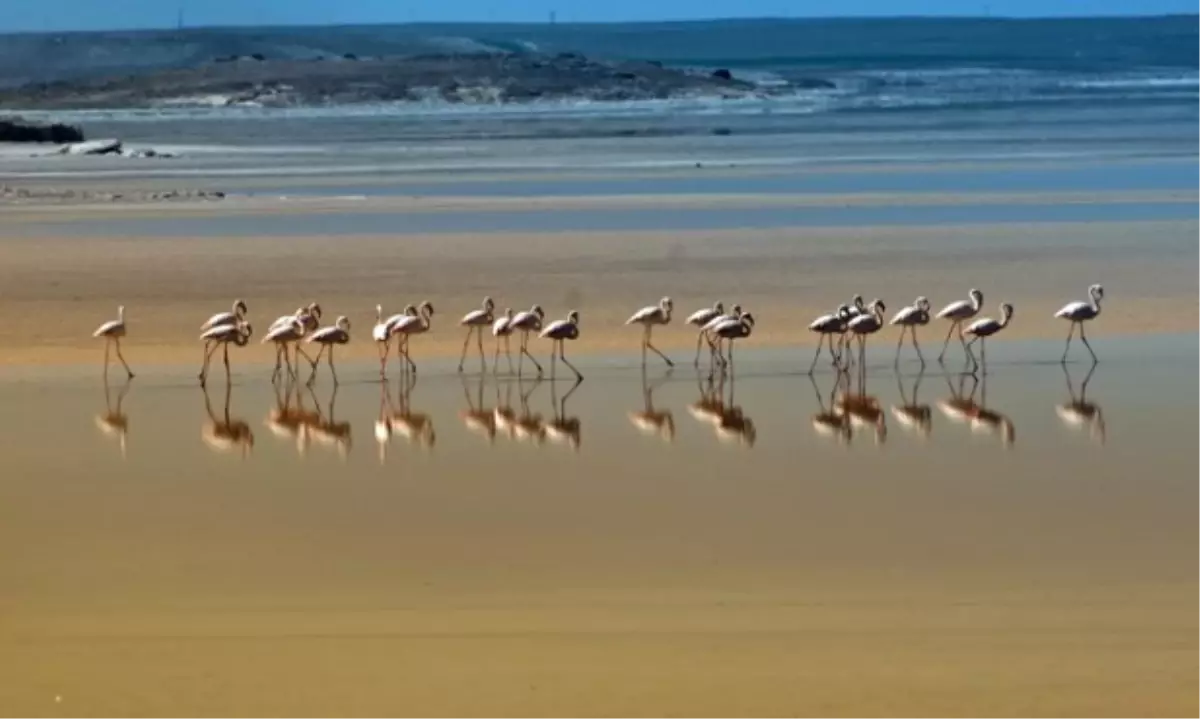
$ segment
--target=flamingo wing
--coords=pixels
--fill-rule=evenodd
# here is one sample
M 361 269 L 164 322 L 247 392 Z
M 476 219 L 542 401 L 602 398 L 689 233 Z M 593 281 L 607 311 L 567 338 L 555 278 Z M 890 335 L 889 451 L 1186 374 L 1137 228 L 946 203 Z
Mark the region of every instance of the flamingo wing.
M 540 332 L 539 337 L 543 338 L 562 339 L 573 337 L 573 333 L 574 325 L 566 320 L 557 320 L 549 324 Z
M 262 343 L 281 341 L 294 341 L 299 338 L 297 334 L 294 324 L 281 325 L 271 328 L 263 338 Z
M 817 318 L 809 326 L 810 330 L 818 332 L 835 332 L 841 330 L 841 318 L 833 314 L 828 314 Z
M 93 333 L 93 337 L 99 337 L 107 335 L 122 327 L 124 323 L 120 320 L 111 320 L 100 325 Z
M 512 320 L 509 317 L 505 316 L 495 320 L 492 326 L 492 334 L 495 336 L 501 336 L 507 334 L 511 331 Z
M 660 308 L 656 306 L 652 306 L 642 308 L 636 312 L 627 320 L 625 324 L 645 323 L 655 317 L 660 312 Z
M 974 335 L 987 336 L 996 332 L 1000 326 L 999 322 L 991 318 L 984 318 L 974 322 L 966 328 L 965 332 Z
M 702 326 L 719 314 L 712 308 L 705 308 L 695 312 L 686 318 L 686 324 Z
M 211 328 L 201 334 L 199 339 L 210 340 L 226 341 L 233 338 L 239 331 L 238 327 L 233 324 L 223 324 Z
M 477 325 L 490 322 L 488 310 L 479 309 L 468 313 L 464 316 L 460 322 L 461 325 Z
M 348 339 L 348 335 L 340 328 L 335 326 L 323 328 L 313 333 L 307 338 L 307 342 L 311 343 L 315 342 L 322 343 L 345 343 Z
M 965 300 L 961 300 L 949 304 L 937 313 L 936 317 L 941 319 L 950 318 L 957 318 L 970 315 L 974 310 L 974 305 L 969 301 Z
M 910 306 L 902 309 L 896 314 L 890 322 L 891 325 L 904 325 L 916 323 L 920 315 L 920 309 L 914 306 Z
M 375 341 L 380 342 L 385 342 L 390 338 L 391 328 L 387 321 L 375 324 L 372 330 L 372 336 Z
M 1078 319 L 1089 318 L 1093 315 L 1091 305 L 1087 303 L 1076 301 L 1068 304 L 1055 313 L 1055 318 L 1072 319 Z
M 221 326 L 234 324 L 238 318 L 231 312 L 221 312 L 210 317 L 206 322 L 202 324 L 200 329 L 203 331 L 215 328 Z

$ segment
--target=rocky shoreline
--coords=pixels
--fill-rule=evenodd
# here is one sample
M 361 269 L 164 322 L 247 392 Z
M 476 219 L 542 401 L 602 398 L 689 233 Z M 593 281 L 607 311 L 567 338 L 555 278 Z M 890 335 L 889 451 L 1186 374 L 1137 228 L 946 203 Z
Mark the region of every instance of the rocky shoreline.
M 114 192 L 48 187 L 17 187 L 6 185 L 0 185 L 0 204 L 20 205 L 131 203 L 206 201 L 219 201 L 226 198 L 226 193 L 221 191 L 189 189 L 138 190 L 132 191 Z
M 739 98 L 777 92 L 740 79 L 727 70 L 689 71 L 646 61 L 597 61 L 572 52 L 547 55 L 532 53 L 483 53 L 380 58 L 345 56 L 307 60 L 273 59 L 262 56 L 223 57 L 195 67 L 100 79 L 82 79 L 37 83 L 0 90 L 0 108 L 47 109 L 89 109 L 206 106 L 293 107 L 392 102 L 441 102 L 469 104 L 498 104 L 553 100 L 618 101 L 698 97 Z

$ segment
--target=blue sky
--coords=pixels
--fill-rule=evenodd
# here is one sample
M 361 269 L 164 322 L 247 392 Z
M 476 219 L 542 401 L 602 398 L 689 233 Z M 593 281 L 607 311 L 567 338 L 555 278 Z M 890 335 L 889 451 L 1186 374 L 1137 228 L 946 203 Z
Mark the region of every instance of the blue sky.
M 542 22 L 553 8 L 560 22 L 591 22 L 765 16 L 816 17 L 856 15 L 983 15 L 987 9 L 994 15 L 1033 17 L 1072 15 L 1104 15 L 1196 13 L 1196 0 L 845 0 L 818 2 L 808 0 L 565 0 L 0 0 L 0 31 L 19 31 L 174 27 L 178 8 L 183 6 L 186 25 L 328 24 L 423 21 L 487 21 Z

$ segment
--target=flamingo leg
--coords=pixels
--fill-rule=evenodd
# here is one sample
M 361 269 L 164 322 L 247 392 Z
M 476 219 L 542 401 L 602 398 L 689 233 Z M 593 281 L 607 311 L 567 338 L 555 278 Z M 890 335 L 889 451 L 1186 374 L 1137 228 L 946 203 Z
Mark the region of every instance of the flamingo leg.
M 505 352 L 507 360 L 510 376 L 514 371 L 511 355 L 511 330 L 509 333 L 504 335 Z
M 834 346 L 834 340 L 832 335 L 827 335 L 827 346 L 831 360 L 831 364 L 836 367 L 840 364 L 841 357 L 839 352 L 835 353 Z
M 483 328 L 479 326 L 476 331 L 477 346 L 481 364 L 481 375 L 486 373 L 486 360 L 483 347 L 482 334 Z
M 898 340 L 894 361 L 894 367 L 898 367 L 904 337 L 909 328 L 905 325 L 902 325 L 901 333 Z
M 1063 364 L 1065 364 L 1069 351 L 1070 346 L 1074 333 L 1077 322 L 1071 322 L 1064 352 L 1060 361 Z
M 816 365 L 819 359 L 821 351 L 826 342 L 826 338 L 829 337 L 830 347 L 830 353 L 832 357 L 832 340 L 831 336 L 821 334 L 811 363 L 807 373 L 810 377 L 812 376 Z
M 317 366 L 326 348 L 326 345 L 322 344 L 315 359 L 312 364 L 311 369 L 310 376 L 306 384 L 311 388 L 315 381 L 317 374 Z
M 406 338 L 404 355 L 407 362 L 407 366 L 410 372 L 414 375 L 417 373 L 417 367 L 411 358 L 408 338 Z
M 500 335 L 495 335 L 495 344 L 493 356 L 493 374 L 498 375 L 498 360 L 501 343 L 501 339 Z
M 283 354 L 285 345 L 282 343 L 276 343 L 275 363 L 271 378 L 272 383 L 277 382 L 282 370 L 282 365 L 281 352 Z
M 645 340 L 646 346 L 657 354 L 664 360 L 668 367 L 674 367 L 674 363 L 651 343 L 651 332 L 652 326 L 648 325 L 646 331 Z
M 129 367 L 122 354 L 120 343 L 120 337 L 115 337 L 114 341 L 116 353 L 127 373 L 127 377 L 130 379 L 134 377 L 134 374 Z
M 327 356 L 327 360 L 333 379 L 334 388 L 339 384 L 333 358 L 334 352 L 334 346 L 329 344 L 329 352 Z M 331 411 L 331 418 L 332 416 L 332 409 Z
M 389 334 L 387 338 L 383 343 L 376 343 L 379 345 L 380 357 L 380 374 L 381 380 L 386 380 L 386 364 L 390 349 L 391 336 Z
M 297 344 L 295 349 L 299 356 L 303 356 L 311 365 L 315 367 L 317 361 L 312 358 Z M 298 364 L 298 357 L 297 359 L 297 366 Z
M 223 361 L 226 373 L 227 381 L 227 390 L 231 381 L 230 374 L 230 368 L 228 352 L 229 342 L 223 343 Z
M 203 353 L 204 355 L 201 370 L 199 376 L 202 388 L 205 386 L 210 360 L 213 353 L 214 354 L 219 343 L 206 342 L 206 343 Z
M 527 347 L 528 343 L 528 330 L 525 331 L 521 350 L 524 355 L 528 357 L 537 369 L 539 378 L 543 373 L 543 367 L 529 351 Z M 518 372 L 520 372 L 520 365 L 518 368 Z
M 466 336 L 465 336 L 459 363 L 457 370 L 461 374 L 463 371 L 463 365 L 465 360 L 465 356 L 470 340 L 475 328 L 471 326 L 468 326 Z
M 920 361 L 922 372 L 927 364 L 926 363 L 918 343 L 916 333 L 915 327 L 910 329 L 912 343 Z
M 958 320 L 953 320 L 948 330 L 942 350 L 938 357 L 939 363 L 944 363 L 944 356 L 948 347 L 948 344 L 955 328 L 961 324 Z
M 701 348 L 704 336 L 703 330 L 697 333 L 696 351 L 694 363 L 694 367 L 698 368 L 700 359 Z
M 556 374 L 556 354 L 552 345 L 551 358 L 551 380 L 552 384 L 555 380 Z M 561 344 L 562 340 L 557 340 L 554 342 Z
M 296 369 L 288 352 L 288 345 L 286 342 L 282 347 L 283 357 L 289 376 L 289 381 L 296 378 Z M 298 358 L 297 363 L 298 365 Z
M 978 362 L 975 357 L 973 352 L 971 351 L 971 347 L 978 338 L 975 338 L 966 344 L 965 348 L 964 348 L 968 356 L 968 361 L 972 367 L 972 375 L 978 368 Z
M 560 339 L 559 346 L 559 357 L 567 367 L 569 367 L 574 373 L 576 375 L 577 381 L 582 381 L 583 377 L 581 373 L 565 358 L 565 342 Z
M 1091 355 L 1093 360 L 1094 365 L 1098 363 L 1098 359 L 1091 347 L 1085 335 L 1083 324 L 1079 322 L 1080 338 Z M 118 355 L 119 353 L 119 340 L 118 342 Z
M 107 388 L 107 375 L 109 363 L 110 351 L 110 346 L 112 342 L 112 337 L 106 337 L 105 340 L 104 369 L 103 373 L 106 381 L 106 390 Z

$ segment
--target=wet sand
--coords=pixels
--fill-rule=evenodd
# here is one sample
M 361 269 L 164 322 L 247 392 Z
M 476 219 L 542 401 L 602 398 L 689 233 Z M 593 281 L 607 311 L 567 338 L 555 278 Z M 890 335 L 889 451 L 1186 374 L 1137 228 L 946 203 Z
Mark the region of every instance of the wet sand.
M 414 357 L 442 357 L 456 353 L 463 342 L 456 320 L 490 294 L 501 308 L 522 309 L 539 302 L 554 319 L 575 308 L 583 314 L 583 336 L 570 350 L 582 354 L 635 350 L 638 336 L 622 324 L 633 310 L 670 294 L 682 316 L 718 299 L 752 308 L 759 322 L 747 347 L 805 346 L 814 341 L 805 328 L 810 319 L 857 293 L 886 300 L 890 313 L 923 294 L 937 307 L 965 296 L 969 286 L 983 289 L 988 314 L 1002 301 L 1014 302 L 1018 314 L 1006 337 L 1058 337 L 1067 328 L 1050 315 L 1067 300 L 1084 299 L 1089 283 L 1104 282 L 1109 298 L 1092 338 L 1181 330 L 1196 325 L 1196 220 L 1150 222 L 982 224 L 939 226 L 660 231 L 359 235 L 126 237 L 101 235 L 35 237 L 11 231 L 0 243 L 1 318 L 19 342 L 0 347 L 0 365 L 98 363 L 102 349 L 89 333 L 124 303 L 128 313 L 127 358 L 136 365 L 199 362 L 198 326 L 209 315 L 227 309 L 235 296 L 247 300 L 260 336 L 272 319 L 317 299 L 331 320 L 341 313 L 351 317 L 355 341 L 339 354 L 358 359 L 376 354 L 368 338 L 377 302 L 389 313 L 428 298 L 435 305 L 434 332 L 414 342 Z M 656 333 L 656 342 L 680 352 L 694 346 L 695 334 L 674 324 Z M 272 350 L 255 345 L 235 354 L 236 362 L 257 365 L 271 362 Z M 945 331 L 935 323 L 922 335 L 927 348 L 939 342 Z
M 447 361 L 432 362 L 408 394 L 394 377 L 384 396 L 369 362 L 346 362 L 336 396 L 327 375 L 298 399 L 277 397 L 263 368 L 238 368 L 228 395 L 221 377 L 203 394 L 189 371 L 166 364 L 106 393 L 89 367 L 0 379 L 0 449 L 9 470 L 0 481 L 0 546 L 7 547 L 0 599 L 0 704 L 13 713 L 56 714 L 763 714 L 1184 715 L 1197 713 L 1196 336 L 1095 341 L 1103 364 L 1058 366 L 1059 342 L 1015 339 L 990 346 L 987 385 L 905 359 L 900 378 L 890 368 L 890 347 L 873 352 L 865 392 L 878 400 L 884 420 L 827 431 L 836 378 L 824 366 L 813 381 L 796 373 L 791 350 L 739 350 L 735 378 L 711 385 L 689 368 L 642 377 L 627 355 L 582 357 L 582 385 L 457 377 Z M 486 421 L 511 407 L 514 431 Z M 930 422 L 909 429 L 899 419 L 927 413 Z M 375 434 L 382 409 L 392 431 Z

